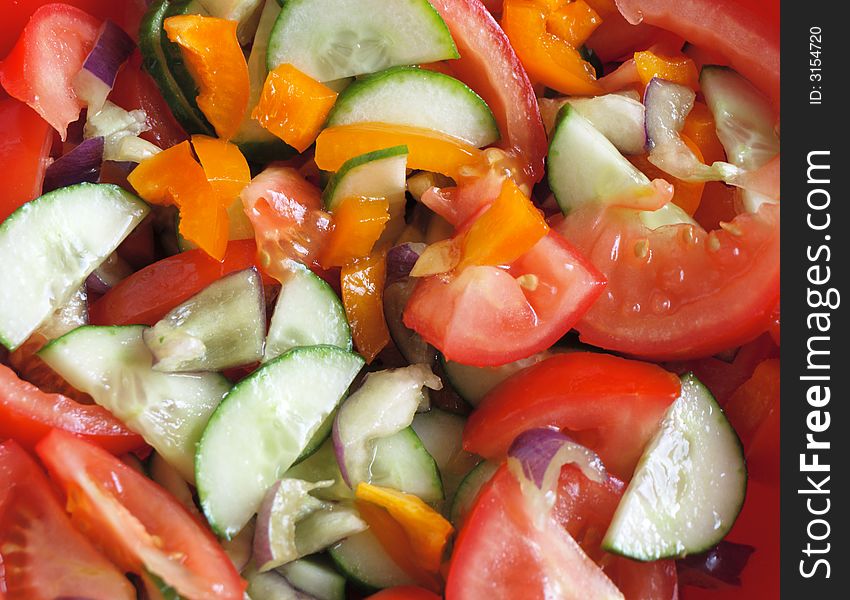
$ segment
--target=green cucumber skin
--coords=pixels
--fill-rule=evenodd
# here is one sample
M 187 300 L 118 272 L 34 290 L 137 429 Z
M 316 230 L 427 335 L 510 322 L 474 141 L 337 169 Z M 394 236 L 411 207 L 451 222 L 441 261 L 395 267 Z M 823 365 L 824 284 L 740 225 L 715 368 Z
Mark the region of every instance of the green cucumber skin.
M 400 156 L 409 154 L 407 146 L 402 145 L 385 149 L 377 150 L 354 157 L 343 163 L 338 171 L 331 176 L 323 193 L 322 197 L 324 206 L 328 210 L 333 211 L 343 198 L 334 198 L 336 189 L 340 183 L 350 171 L 374 161 Z
M 389 556 L 380 544 L 371 531 L 367 530 L 348 538 L 330 548 L 328 553 L 339 571 L 354 585 L 365 592 L 375 592 L 384 588 L 407 585 L 417 585 L 415 581 L 400 568 Z M 363 558 L 372 563 L 364 569 L 362 564 Z
M 332 126 L 371 121 L 436 129 L 480 148 L 497 141 L 500 136 L 496 119 L 486 102 L 475 92 L 464 83 L 446 74 L 416 67 L 397 66 L 356 80 L 341 93 L 327 118 L 327 126 Z M 467 118 L 460 123 L 447 124 L 446 116 L 450 121 L 459 111 Z M 431 111 L 444 110 L 444 104 L 454 105 L 450 115 L 442 115 Z M 416 90 L 413 98 L 405 98 L 400 92 Z M 441 96 L 447 102 L 435 104 L 431 98 Z M 387 108 L 380 108 L 390 102 L 388 119 Z M 411 110 L 401 110 L 409 105 Z M 419 98 L 423 99 L 418 107 Z
M 150 5 L 141 22 L 139 32 L 139 47 L 143 60 L 143 67 L 153 78 L 175 117 L 186 132 L 215 136 L 215 132 L 197 105 L 197 87 L 186 68 L 178 46 L 169 40 L 163 28 L 164 21 L 167 17 L 179 14 L 184 14 L 191 1 L 183 0 L 176 2 L 169 0 L 159 0 Z
M 0 224 L 0 248 L 4 243 L 6 236 L 18 237 L 24 234 L 17 229 L 27 229 L 28 244 L 43 237 L 36 234 L 43 224 L 39 221 L 63 218 L 61 214 L 53 215 L 54 212 L 65 212 L 53 206 L 71 202 L 71 196 L 90 195 L 102 203 L 119 201 L 125 205 L 126 213 L 123 218 L 117 214 L 108 216 L 112 219 L 121 218 L 126 221 L 123 237 L 117 229 L 109 233 L 117 235 L 103 248 L 106 253 L 100 260 L 106 259 L 149 212 L 148 204 L 116 185 L 110 184 L 81 183 L 51 191 L 19 207 Z M 24 244 L 15 242 L 11 248 L 4 248 L 0 270 L 0 277 L 10 276 L 10 281 L 3 283 L 0 292 L 0 315 L 8 307 L 20 306 L 21 302 L 36 304 L 47 303 L 40 321 L 28 327 L 29 331 L 13 331 L 15 324 L 7 328 L 8 323 L 0 323 L 0 344 L 13 351 L 41 325 L 82 285 L 86 278 L 100 263 L 95 263 L 91 254 L 92 248 L 71 248 L 76 251 L 76 256 L 61 255 L 62 260 L 86 260 L 86 268 L 79 273 L 78 280 L 61 283 L 63 289 L 57 291 L 55 279 L 49 290 L 31 290 L 44 294 L 38 298 L 21 298 L 21 289 L 11 284 L 16 279 L 26 277 L 27 273 L 10 274 L 10 272 L 27 263 L 27 257 L 18 255 Z M 45 247 L 33 265 L 33 259 L 28 260 L 29 266 L 43 274 L 57 265 L 37 264 L 49 260 L 48 251 L 56 251 L 55 229 L 51 238 L 43 235 Z M 68 275 L 74 265 L 69 265 L 59 273 Z M 66 246 L 75 241 L 80 245 L 78 240 L 68 240 Z M 82 203 L 75 200 L 74 204 L 79 208 Z M 59 248 L 60 252 L 68 248 Z M 81 257 L 80 251 L 86 251 Z M 98 210 L 105 210 L 102 205 Z

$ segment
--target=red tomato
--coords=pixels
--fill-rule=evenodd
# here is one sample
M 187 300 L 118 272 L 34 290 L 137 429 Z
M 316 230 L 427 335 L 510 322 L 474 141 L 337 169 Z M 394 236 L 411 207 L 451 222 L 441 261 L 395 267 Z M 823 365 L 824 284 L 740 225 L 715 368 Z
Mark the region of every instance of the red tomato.
M 101 406 L 81 404 L 63 395 L 44 393 L 35 386 L 18 378 L 10 368 L 0 364 L 0 437 L 8 437 L 31 449 L 54 428 L 61 429 L 94 443 L 115 454 L 122 454 L 142 447 L 145 443 L 140 436 L 127 429 L 125 425 Z
M 142 109 L 145 113 L 150 130 L 140 136 L 164 149 L 170 147 L 188 139 L 188 136 L 176 120 L 154 81 L 141 67 L 141 57 L 139 52 L 135 52 L 119 72 L 109 99 L 126 110 Z
M 86 57 L 97 39 L 100 21 L 87 13 L 74 7 L 62 4 L 51 4 L 39 8 L 30 19 L 10 54 L 0 64 L 0 82 L 11 96 L 26 103 L 38 113 L 65 138 L 68 124 L 77 120 L 83 105 L 74 92 L 72 79 L 81 68 Z
M 405 308 L 404 323 L 441 351 L 448 359 L 470 365 L 486 366 L 503 364 L 527 357 L 550 346 L 568 332 L 603 291 L 604 279 L 558 234 L 551 232 L 506 269 L 489 266 L 466 267 L 459 274 L 441 275 L 424 278 L 419 282 Z M 522 288 L 515 278 L 527 274 L 536 275 L 538 283 L 535 289 Z
M 0 144 L 0 176 L 4 182 L 4 191 L 0 199 L 0 223 L 4 220 L 21 205 L 41 195 L 42 184 L 53 140 L 53 130 L 38 114 L 24 104 L 12 98 L 0 99 L 0 130 L 3 134 Z
M 651 230 L 644 226 L 634 211 L 618 208 L 590 207 L 571 213 L 557 229 L 572 243 L 604 274 L 608 281 L 606 292 L 576 326 L 584 342 L 607 349 L 660 360 L 693 358 L 707 356 L 752 340 L 768 328 L 771 313 L 779 298 L 779 211 L 777 205 L 764 205 L 757 214 L 740 214 L 727 227 L 710 233 L 685 225 L 666 226 Z
M 556 426 L 598 453 L 609 470 L 619 477 L 629 478 L 645 446 L 655 431 L 666 409 L 678 396 L 680 389 L 679 378 L 655 365 L 597 353 L 575 352 L 553 356 L 513 375 L 486 395 L 478 409 L 471 414 L 464 431 L 463 444 L 465 449 L 488 458 L 502 458 L 517 435 L 531 428 Z
M 664 32 L 655 27 L 645 24 L 633 25 L 627 22 L 619 12 L 614 0 L 587 0 L 587 2 L 601 18 L 602 22 L 587 41 L 586 46 L 593 49 L 603 63 L 607 63 L 622 60 L 636 51 L 643 50 L 649 47 L 665 36 Z
M 85 597 L 94 600 L 130 600 L 136 598 L 135 589 L 119 570 L 97 552 L 88 540 L 73 527 L 43 472 L 31 457 L 12 440 L 0 445 L 0 576 L 5 568 L 5 589 L 8 600 L 53 600 L 57 598 Z M 0 577 L 0 591 L 4 581 Z
M 230 241 L 223 263 L 219 263 L 199 249 L 189 250 L 156 262 L 126 278 L 90 306 L 89 313 L 91 324 L 101 325 L 154 324 L 170 310 L 228 273 L 248 268 L 256 264 L 256 247 L 253 240 Z M 269 284 L 273 281 L 264 276 L 264 280 Z
M 529 183 L 539 181 L 544 175 L 544 158 L 547 152 L 548 144 L 534 91 L 524 69 L 505 34 L 480 0 L 432 0 L 432 4 L 445 20 L 457 46 L 461 58 L 451 61 L 452 72 L 478 93 L 487 103 L 496 117 L 502 137 L 501 146 L 521 158 L 524 177 Z
M 145 570 L 155 574 L 177 591 L 180 595 L 199 600 L 241 600 L 246 586 L 211 532 L 200 524 L 177 500 L 158 485 L 100 448 L 55 429 L 37 445 L 36 450 L 52 477 L 72 500 L 69 505 L 73 520 L 123 569 L 140 574 Z
M 148 3 L 144 0 L 64 0 L 63 4 L 74 6 L 100 19 L 111 19 L 135 39 L 141 18 L 145 11 Z M 36 10 L 46 4 L 50 4 L 56 0 L 14 0 L 4 3 L 2 18 L 0 22 L 0 57 L 4 57 L 11 49 L 29 19 Z
M 718 52 L 728 58 L 731 65 L 770 97 L 778 110 L 780 102 L 779 0 L 751 0 L 744 2 L 737 0 L 691 0 L 684 2 L 673 0 L 617 0 L 617 6 L 630 23 L 641 22 L 659 27 L 678 35 L 694 45 Z
M 367 600 L 440 600 L 440 597 L 434 593 L 423 588 L 411 586 L 401 586 L 383 590 L 375 594 L 368 596 Z
M 482 489 L 455 543 L 446 585 L 446 600 L 477 600 L 485 598 L 493 600 L 525 598 L 600 598 L 613 596 L 613 584 L 596 564 L 576 547 L 563 526 L 575 523 L 589 530 L 599 524 L 592 504 L 557 509 L 547 516 L 536 514 L 523 495 L 519 482 L 504 465 Z M 587 546 L 598 548 L 598 535 Z M 560 587 L 564 581 L 569 582 L 569 590 Z M 660 600 L 666 596 L 656 596 Z

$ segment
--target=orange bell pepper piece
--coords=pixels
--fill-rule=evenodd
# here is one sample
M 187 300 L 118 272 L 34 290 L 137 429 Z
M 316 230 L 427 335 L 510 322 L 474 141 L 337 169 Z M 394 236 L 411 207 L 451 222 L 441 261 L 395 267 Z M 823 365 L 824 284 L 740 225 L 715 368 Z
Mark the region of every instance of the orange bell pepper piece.
M 439 573 L 444 551 L 454 528 L 446 519 L 417 496 L 392 489 L 361 482 L 357 486 L 355 493 L 356 498 L 363 503 L 370 503 L 386 509 L 389 514 L 404 530 L 410 544 L 411 556 L 415 563 L 428 572 Z
M 250 88 L 247 63 L 236 34 L 238 22 L 218 18 L 195 15 L 177 15 L 165 19 L 164 28 L 170 40 L 179 45 L 188 69 L 199 88 L 197 102 L 199 107 L 214 128 L 219 137 L 229 139 L 237 133 L 248 107 Z
M 547 31 L 547 23 L 553 4 L 539 0 L 505 0 L 504 4 L 501 24 L 517 54 L 531 79 L 565 94 L 574 95 L 600 95 L 603 91 L 596 81 L 594 68 L 582 58 L 578 50 L 567 41 Z M 563 30 L 564 26 L 555 25 L 556 29 Z
M 575 48 L 582 46 L 602 22 L 598 13 L 583 0 L 576 0 L 564 4 L 549 14 L 547 20 L 547 30 Z
M 320 262 L 323 268 L 342 267 L 355 259 L 369 255 L 389 220 L 389 202 L 384 198 L 369 198 L 356 196 L 344 199 L 333 212 L 332 224 L 333 228 L 321 256 Z
M 717 135 L 714 117 L 707 105 L 702 102 L 695 102 L 692 109 L 685 119 L 682 135 L 693 141 L 699 147 L 706 164 L 725 160 L 725 151 Z
M 640 80 L 645 86 L 655 77 L 683 85 L 695 90 L 699 89 L 699 76 L 693 60 L 683 55 L 670 57 L 664 56 L 648 51 L 634 53 L 634 58 Z
M 407 162 L 407 168 L 435 172 L 456 178 L 463 172 L 464 168 L 486 165 L 485 155 L 482 151 L 469 144 L 441 132 L 417 127 L 385 124 L 381 123 L 358 123 L 327 128 L 320 133 L 316 141 L 315 161 L 320 170 L 336 172 L 345 161 L 365 153 L 395 146 L 406 145 L 409 152 Z
M 251 182 L 251 175 L 249 165 L 237 146 L 224 140 L 201 135 L 194 135 L 191 139 L 192 145 L 206 176 L 219 202 L 226 207 L 241 193 L 242 189 Z
M 195 244 L 215 259 L 221 261 L 224 257 L 227 244 L 227 218 L 225 209 L 217 199 L 202 167 L 194 158 L 189 142 L 185 141 L 154 155 L 138 165 L 128 176 L 128 181 L 143 199 L 153 204 L 164 205 L 176 205 L 180 212 L 179 230 L 181 235 Z
M 674 193 L 672 201 L 689 215 L 693 216 L 700 205 L 705 187 L 705 182 L 691 182 L 678 179 L 663 171 L 648 160 L 647 155 L 628 156 L 629 160 L 651 180 L 658 179 L 664 179 L 673 185 Z M 700 162 L 704 162 L 704 158 L 699 147 L 690 139 L 682 134 L 682 139 L 695 155 Z
M 386 278 L 386 250 L 381 250 L 363 258 L 356 259 L 341 268 L 341 294 L 346 315 L 350 325 L 355 346 L 369 364 L 388 343 L 390 338 L 383 310 L 383 290 Z
M 493 266 L 510 264 L 528 251 L 543 237 L 548 233 L 549 228 L 541 213 L 528 198 L 511 179 L 506 179 L 499 195 L 493 203 L 472 225 L 463 236 L 461 243 L 461 257 L 458 265 L 459 269 L 472 265 L 488 265 Z
M 258 104 L 252 112 L 252 118 L 258 121 L 260 125 L 300 152 L 304 151 L 312 144 L 322 127 L 337 98 L 336 92 L 305 74 L 290 64 L 281 64 L 268 74 Z

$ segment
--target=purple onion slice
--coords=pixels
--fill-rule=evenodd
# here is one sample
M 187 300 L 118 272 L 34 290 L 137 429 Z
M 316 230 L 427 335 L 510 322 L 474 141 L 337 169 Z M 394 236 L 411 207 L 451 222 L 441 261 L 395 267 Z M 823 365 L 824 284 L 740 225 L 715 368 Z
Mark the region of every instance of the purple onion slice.
M 121 258 L 117 253 L 113 253 L 97 268 L 92 272 L 86 280 L 86 286 L 89 291 L 99 294 L 104 294 L 125 278 L 132 274 L 133 270 L 128 263 Z
M 99 179 L 104 147 L 104 140 L 101 136 L 85 140 L 70 151 L 59 158 L 48 167 L 45 173 L 43 188 L 43 194 L 62 187 L 84 182 L 94 183 Z
M 128 34 L 113 22 L 106 19 L 101 27 L 96 43 L 85 60 L 81 71 L 75 76 L 74 85 L 76 94 L 88 104 L 90 110 L 96 112 L 101 109 L 115 82 L 119 68 L 129 57 L 135 48 L 135 44 Z
M 676 561 L 679 580 L 679 584 L 711 589 L 720 588 L 726 586 L 741 586 L 740 576 L 755 548 L 751 546 L 727 541 L 723 541 L 707 552 L 702 554 L 690 556 Z
M 386 284 L 387 286 L 408 276 L 419 257 L 426 247 L 424 243 L 412 243 L 408 242 L 394 247 L 389 250 L 387 256 L 387 269 Z

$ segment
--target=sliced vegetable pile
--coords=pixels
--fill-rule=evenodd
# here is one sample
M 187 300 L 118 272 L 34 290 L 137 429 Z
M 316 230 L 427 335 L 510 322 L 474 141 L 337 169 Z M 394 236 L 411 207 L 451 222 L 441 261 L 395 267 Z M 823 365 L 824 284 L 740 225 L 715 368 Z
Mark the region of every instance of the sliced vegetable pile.
M 0 32 L 0 123 L 7 140 L 0 147 L 7 188 L 0 205 L 0 498 L 0 599 L 122 598 L 388 600 L 755 598 L 778 596 L 779 250 L 778 3 L 728 0 L 153 0 L 15 3 Z

